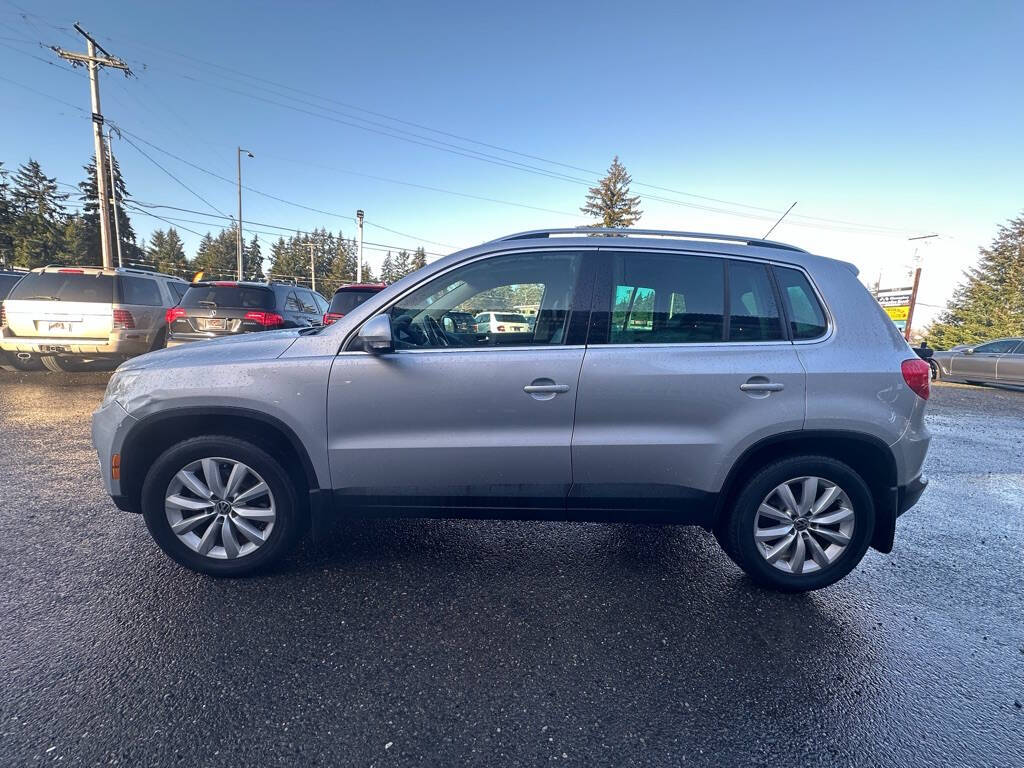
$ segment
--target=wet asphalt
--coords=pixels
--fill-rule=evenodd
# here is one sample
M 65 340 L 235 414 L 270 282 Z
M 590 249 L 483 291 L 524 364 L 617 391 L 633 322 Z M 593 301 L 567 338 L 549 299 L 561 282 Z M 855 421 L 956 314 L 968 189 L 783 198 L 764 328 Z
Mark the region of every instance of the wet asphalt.
M 107 374 L 0 373 L 0 764 L 277 766 L 496 765 L 676 766 L 687 765 L 1023 766 L 1024 758 L 1024 392 L 943 385 L 934 388 L 928 419 L 935 439 L 926 467 L 933 483 L 919 505 L 899 520 L 895 553 L 869 552 L 861 566 L 837 586 L 804 596 L 779 595 L 755 587 L 699 529 L 619 525 L 436 521 L 380 521 L 338 524 L 328 540 L 307 545 L 271 575 L 222 582 L 183 570 L 161 555 L 139 518 L 117 511 L 103 493 L 89 436 L 89 416 L 101 397 Z

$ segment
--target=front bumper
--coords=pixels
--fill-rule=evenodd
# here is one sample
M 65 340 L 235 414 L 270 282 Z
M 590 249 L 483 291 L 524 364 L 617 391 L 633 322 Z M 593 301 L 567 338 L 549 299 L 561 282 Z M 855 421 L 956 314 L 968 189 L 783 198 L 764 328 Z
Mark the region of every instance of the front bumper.
M 905 485 L 897 487 L 897 508 L 896 515 L 900 516 L 916 504 L 926 489 L 929 481 L 922 474 L 915 478 Z
M 117 500 L 122 496 L 123 486 L 120 478 L 113 477 L 111 470 L 112 456 L 120 453 L 127 433 L 138 422 L 120 404 L 114 401 L 96 410 L 92 416 L 92 441 L 97 453 L 101 475 L 101 479 L 108 494 L 112 497 L 119 508 L 126 508 Z
M 39 354 L 54 354 L 104 356 L 121 356 L 125 357 L 140 355 L 150 351 L 153 340 L 147 333 L 127 331 L 123 334 L 115 334 L 105 339 L 82 339 L 70 337 L 29 337 L 7 336 L 0 338 L 0 350 L 13 353 L 24 352 Z

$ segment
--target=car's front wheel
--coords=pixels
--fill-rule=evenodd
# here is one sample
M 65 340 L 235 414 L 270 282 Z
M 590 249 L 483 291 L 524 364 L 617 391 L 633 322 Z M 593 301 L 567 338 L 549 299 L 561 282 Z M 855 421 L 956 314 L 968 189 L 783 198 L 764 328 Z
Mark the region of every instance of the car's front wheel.
M 193 570 L 213 575 L 232 576 L 244 575 L 269 566 L 293 549 L 304 531 L 305 511 L 299 502 L 293 482 L 279 462 L 260 447 L 231 436 L 205 436 L 186 440 L 166 450 L 153 464 L 146 477 L 142 491 L 142 511 L 148 529 L 163 551 L 177 562 Z
M 848 465 L 830 458 L 819 456 L 799 456 L 781 460 L 766 467 L 752 477 L 739 492 L 730 514 L 717 528 L 716 535 L 728 555 L 757 583 L 783 591 L 797 592 L 818 589 L 834 583 L 847 575 L 860 561 L 868 548 L 874 528 L 875 513 L 871 494 L 863 479 Z

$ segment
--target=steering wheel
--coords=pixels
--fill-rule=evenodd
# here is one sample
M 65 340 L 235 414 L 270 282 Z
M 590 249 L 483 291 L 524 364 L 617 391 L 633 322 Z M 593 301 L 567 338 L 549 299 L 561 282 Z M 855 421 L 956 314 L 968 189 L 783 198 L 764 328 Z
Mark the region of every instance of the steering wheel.
M 424 332 L 430 344 L 435 347 L 446 347 L 450 346 L 449 340 L 437 320 L 428 314 L 424 315 L 423 326 Z
M 392 320 L 392 331 L 395 339 L 402 343 L 417 347 L 429 343 L 429 339 L 422 329 L 413 324 L 411 315 L 402 315 Z

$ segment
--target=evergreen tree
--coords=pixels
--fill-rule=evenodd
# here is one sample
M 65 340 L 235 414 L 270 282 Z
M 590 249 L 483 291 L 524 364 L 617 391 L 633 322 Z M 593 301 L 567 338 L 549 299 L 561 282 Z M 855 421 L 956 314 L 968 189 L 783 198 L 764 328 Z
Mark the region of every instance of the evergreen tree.
M 388 250 L 381 268 L 381 280 L 389 284 L 393 283 L 401 277 L 397 272 L 394 260 L 391 254 Z
M 393 266 L 398 279 L 412 272 L 413 269 L 410 254 L 404 249 L 398 253 L 394 259 Z
M 957 289 L 937 321 L 928 328 L 925 334 L 932 347 L 947 348 L 959 344 L 974 344 L 1000 337 L 1024 336 L 1024 215 L 1000 226 L 991 246 L 980 249 L 981 257 L 976 267 L 965 271 L 965 280 Z
M 286 242 L 282 236 L 272 247 L 271 256 L 270 278 L 276 281 L 304 283 L 308 285 L 309 278 L 308 250 L 302 237 L 292 237 Z
M 87 165 L 83 167 L 87 177 L 78 185 L 81 192 L 80 199 L 83 203 L 83 214 L 84 236 L 88 247 L 89 263 L 96 265 L 102 265 L 102 256 L 99 200 L 96 178 L 96 163 L 94 154 Z M 112 239 L 120 235 L 122 253 L 125 259 L 136 259 L 143 254 L 135 245 L 136 236 L 122 201 L 130 197 L 120 172 L 119 164 L 115 156 L 113 160 L 114 180 L 118 204 L 117 209 L 117 229 L 114 224 L 114 208 L 112 202 L 108 202 L 107 209 L 111 230 L 110 234 Z M 110 155 L 106 154 L 108 181 L 109 186 Z M 116 259 L 117 245 L 115 241 L 111 247 Z
M 13 229 L 15 220 L 13 212 L 7 171 L 0 161 L 0 265 L 7 266 L 12 264 L 14 255 L 14 236 Z
M 31 268 L 60 261 L 62 249 L 62 236 L 67 216 L 62 203 L 69 195 L 57 192 L 57 179 L 45 176 L 38 162 L 30 158 L 28 162 L 22 165 L 14 176 L 10 207 L 14 220 L 12 228 L 14 244 L 14 261 L 16 265 Z
M 146 252 L 149 260 L 154 264 L 157 271 L 186 278 L 189 276 L 188 262 L 183 249 L 183 243 L 176 230 L 172 227 L 166 233 L 159 229 L 155 230 L 151 236 Z
M 94 266 L 88 250 L 88 245 L 85 235 L 85 226 L 81 216 L 69 216 L 62 232 L 62 254 L 60 262 L 65 264 L 72 265 Z
M 640 197 L 629 195 L 632 179 L 616 155 L 605 177 L 599 182 L 598 186 L 590 188 L 584 206 L 579 210 L 601 221 L 595 226 L 612 227 L 629 227 L 636 223 L 643 215 L 639 207 Z
M 245 279 L 260 281 L 264 280 L 262 249 L 258 239 L 258 235 L 254 234 L 251 240 L 244 250 L 243 255 L 243 272 Z
M 427 262 L 424 248 L 422 246 L 417 247 L 412 257 L 412 261 L 411 266 L 413 271 L 420 269 L 426 266 Z

